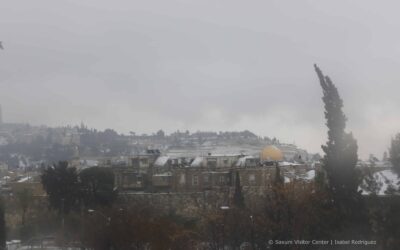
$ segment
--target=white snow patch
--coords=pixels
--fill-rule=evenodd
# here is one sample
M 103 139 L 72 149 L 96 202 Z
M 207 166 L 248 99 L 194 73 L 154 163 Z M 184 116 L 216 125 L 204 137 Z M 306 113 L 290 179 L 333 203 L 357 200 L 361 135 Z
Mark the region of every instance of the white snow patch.
M 198 156 L 198 157 L 195 158 L 191 164 L 191 167 L 197 167 L 201 166 L 201 165 L 203 161 L 203 157 Z
M 236 161 L 236 166 L 240 167 L 244 167 L 246 164 L 246 160 L 249 159 L 255 159 L 255 157 L 253 156 L 245 156 L 240 158 L 239 158 L 237 162 Z
M 33 177 L 27 176 L 29 177 L 25 177 L 17 181 L 19 183 L 21 183 L 26 182 L 32 178 Z
M 400 185 L 400 179 L 398 175 L 392 170 L 383 170 L 373 174 L 373 177 L 380 186 L 379 191 L 378 189 L 377 195 L 385 195 L 389 187 L 391 187 L 395 189 L 399 189 Z M 371 194 L 370 192 L 360 187 L 359 190 L 362 190 L 362 195 L 367 195 Z
M 279 166 L 298 166 L 302 165 L 302 164 L 290 162 L 282 161 L 284 162 L 279 162 L 279 164 L 278 162 Z
M 314 180 L 316 173 L 315 175 L 315 170 L 311 170 L 307 172 L 306 175 L 305 179 L 308 180 Z
M 99 165 L 99 162 L 96 160 L 84 159 L 86 160 L 82 160 L 81 159 L 80 164 L 88 167 L 95 167 Z
M 154 176 L 165 177 L 172 176 L 172 173 L 170 172 L 165 172 L 167 173 L 154 174 Z
M 158 157 L 154 164 L 156 166 L 160 166 L 158 167 L 165 166 L 170 157 L 168 156 L 162 156 Z

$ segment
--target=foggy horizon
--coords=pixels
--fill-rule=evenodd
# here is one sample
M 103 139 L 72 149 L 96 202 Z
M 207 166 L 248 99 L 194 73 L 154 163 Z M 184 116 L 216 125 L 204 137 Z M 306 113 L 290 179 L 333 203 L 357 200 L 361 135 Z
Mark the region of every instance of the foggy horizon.
M 380 159 L 389 146 L 391 137 L 397 133 L 400 120 L 397 110 L 400 100 L 397 96 L 400 77 L 398 70 L 400 63 L 399 51 L 400 34 L 393 31 L 400 27 L 400 18 L 395 11 L 400 4 L 393 2 L 377 5 L 372 1 L 339 1 L 322 3 L 313 1 L 283 3 L 278 1 L 245 3 L 228 1 L 215 2 L 155 1 L 136 3 L 121 1 L 117 4 L 105 1 L 71 1 L 55 2 L 45 0 L 36 2 L 24 1 L 24 4 L 8 1 L 0 10 L 0 39 L 5 49 L 0 51 L 0 99 L 4 122 L 21 122 L 37 125 L 57 126 L 86 124 L 90 128 L 102 129 L 110 128 L 126 135 L 130 131 L 149 134 L 161 129 L 168 133 L 176 131 L 237 131 L 248 130 L 260 136 L 275 137 L 284 143 L 292 143 L 313 153 L 322 153 L 321 146 L 326 143 L 327 137 L 321 88 L 313 68 L 315 62 L 338 88 L 344 104 L 344 112 L 348 118 L 346 130 L 352 132 L 358 143 L 360 158 L 366 158 L 371 153 Z

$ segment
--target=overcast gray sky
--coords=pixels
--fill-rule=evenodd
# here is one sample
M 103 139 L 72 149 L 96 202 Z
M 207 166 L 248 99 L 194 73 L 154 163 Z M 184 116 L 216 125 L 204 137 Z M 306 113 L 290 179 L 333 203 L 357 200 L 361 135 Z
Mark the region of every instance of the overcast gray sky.
M 0 4 L 0 40 L 5 48 L 0 54 L 0 102 L 3 106 L 4 120 L 11 122 L 28 122 L 33 124 L 60 125 L 85 123 L 89 126 L 101 129 L 109 127 L 121 132 L 151 133 L 161 128 L 168 132 L 178 130 L 250 130 L 260 135 L 280 138 L 284 142 L 296 144 L 313 152 L 320 152 L 320 147 L 326 140 L 326 129 L 321 98 L 322 92 L 313 69 L 313 63 L 317 63 L 335 82 L 344 101 L 344 110 L 348 118 L 347 129 L 353 132 L 359 144 L 359 154 L 363 157 L 374 152 L 379 158 L 388 147 L 390 138 L 399 130 L 400 84 L 400 21 L 398 1 L 337 1 L 265 1 L 150 0 L 142 1 L 71 0 L 67 1 L 42 0 L 5 1 Z

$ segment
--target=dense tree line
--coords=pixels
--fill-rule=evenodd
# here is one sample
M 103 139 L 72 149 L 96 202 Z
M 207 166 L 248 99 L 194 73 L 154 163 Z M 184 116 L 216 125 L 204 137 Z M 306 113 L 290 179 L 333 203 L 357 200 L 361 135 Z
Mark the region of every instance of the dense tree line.
M 115 131 L 111 129 L 107 129 L 103 131 L 99 131 L 94 129 L 88 129 L 82 126 L 78 130 L 80 137 L 80 151 L 86 154 L 111 156 L 122 155 L 129 153 L 128 141 L 128 137 L 119 134 Z
M 116 196 L 116 190 L 114 190 L 114 175 L 111 169 L 107 168 L 95 167 L 84 169 L 79 174 L 74 167 L 68 167 L 68 162 L 58 162 L 60 163 L 48 167 L 44 170 L 41 176 L 41 180 L 44 188 L 47 193 L 50 206 L 61 214 L 68 214 L 71 210 L 79 211 L 82 206 L 89 208 L 95 208 L 99 206 L 111 206 Z
M 81 127 L 74 127 L 79 135 L 79 143 L 75 143 L 71 142 L 66 144 L 62 144 L 59 137 L 64 135 L 60 131 L 50 128 L 47 129 L 44 135 L 40 134 L 32 138 L 32 140 L 24 142 L 18 141 L 10 141 L 8 144 L 0 146 L 0 161 L 7 163 L 11 167 L 18 167 L 21 163 L 27 166 L 28 160 L 33 161 L 40 161 L 46 163 L 55 163 L 59 161 L 67 161 L 72 159 L 77 156 L 78 152 L 84 155 L 96 155 L 113 156 L 125 154 L 129 152 L 128 141 L 128 137 L 119 134 L 113 130 L 109 129 L 102 131 L 91 129 L 91 130 L 83 126 Z

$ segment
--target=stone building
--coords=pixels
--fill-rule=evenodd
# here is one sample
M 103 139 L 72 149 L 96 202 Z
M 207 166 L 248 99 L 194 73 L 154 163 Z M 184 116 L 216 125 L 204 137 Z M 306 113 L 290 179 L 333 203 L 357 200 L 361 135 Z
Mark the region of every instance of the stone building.
M 193 192 L 194 191 L 202 191 L 207 189 L 223 187 L 228 187 L 232 185 L 232 173 L 227 169 L 222 169 L 218 171 L 212 171 L 209 169 L 194 167 L 186 167 L 188 168 L 175 169 L 173 173 L 173 182 L 171 188 L 174 191 L 180 192 L 187 191 Z
M 148 150 L 142 154 L 137 155 L 130 157 L 115 159 L 108 159 L 105 161 L 106 165 L 112 168 L 114 173 L 115 183 L 116 188 L 120 190 L 143 190 L 147 189 L 151 186 L 153 173 L 152 169 L 155 161 L 160 156 L 160 152 L 157 150 Z
M 201 192 L 207 190 L 222 190 L 234 186 L 236 173 L 238 171 L 241 181 L 243 187 L 264 189 L 269 188 L 275 175 L 276 166 L 281 167 L 281 172 L 287 180 L 295 179 L 297 175 L 305 174 L 308 168 L 307 165 L 294 162 L 285 162 L 283 153 L 276 146 L 268 146 L 262 150 L 259 156 L 243 155 L 217 155 L 209 154 L 205 156 L 198 156 L 193 158 L 187 157 L 183 157 L 161 156 L 159 151 L 155 150 L 122 159 L 118 161 L 111 161 L 111 166 L 114 170 L 116 187 L 121 190 L 139 190 L 153 192 Z

